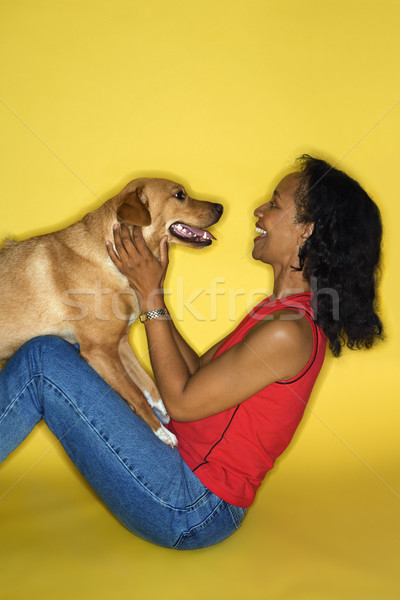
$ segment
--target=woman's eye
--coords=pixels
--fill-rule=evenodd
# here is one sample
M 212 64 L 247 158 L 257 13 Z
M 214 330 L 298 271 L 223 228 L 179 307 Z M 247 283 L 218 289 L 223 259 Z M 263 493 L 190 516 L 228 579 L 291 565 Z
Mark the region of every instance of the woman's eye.
M 184 200 L 186 198 L 186 194 L 182 191 L 177 192 L 174 196 L 176 198 L 180 200 Z

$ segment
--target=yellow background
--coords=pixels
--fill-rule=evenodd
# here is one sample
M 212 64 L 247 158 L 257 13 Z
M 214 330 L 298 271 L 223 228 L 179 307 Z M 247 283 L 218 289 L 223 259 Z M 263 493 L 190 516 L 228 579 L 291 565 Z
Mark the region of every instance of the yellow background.
M 116 192 L 132 178 L 146 174 L 165 175 L 183 182 L 195 196 L 224 202 L 225 214 L 213 231 L 219 241 L 203 252 L 173 247 L 168 285 L 173 292 L 170 305 L 181 316 L 179 325 L 200 352 L 232 328 L 257 290 L 270 290 L 271 275 L 267 267 L 251 260 L 254 221 L 252 213 L 300 153 L 307 152 L 326 158 L 359 180 L 381 207 L 385 229 L 385 265 L 381 291 L 387 342 L 371 352 L 346 352 L 340 360 L 328 358 L 302 425 L 289 450 L 265 481 L 242 529 L 226 542 L 206 550 L 181 553 L 161 549 L 133 537 L 115 521 L 68 462 L 44 426 L 40 426 L 0 468 L 0 583 L 2 598 L 175 598 L 314 600 L 399 598 L 400 483 L 399 476 L 399 198 L 400 82 L 399 1 L 384 0 L 0 0 L 1 85 L 0 98 L 1 139 L 1 236 L 23 237 L 69 224 Z M 148 366 L 143 333 L 136 324 L 133 329 L 136 350 Z M 177 300 L 198 293 L 199 297 L 185 308 Z M 218 281 L 219 296 L 211 296 L 212 284 Z

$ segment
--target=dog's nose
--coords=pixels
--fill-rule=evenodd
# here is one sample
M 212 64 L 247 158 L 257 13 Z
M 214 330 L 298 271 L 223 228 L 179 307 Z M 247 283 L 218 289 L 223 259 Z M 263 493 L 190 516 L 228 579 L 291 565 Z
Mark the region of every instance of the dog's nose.
M 214 203 L 213 208 L 218 215 L 221 216 L 223 212 L 223 205 L 218 203 Z

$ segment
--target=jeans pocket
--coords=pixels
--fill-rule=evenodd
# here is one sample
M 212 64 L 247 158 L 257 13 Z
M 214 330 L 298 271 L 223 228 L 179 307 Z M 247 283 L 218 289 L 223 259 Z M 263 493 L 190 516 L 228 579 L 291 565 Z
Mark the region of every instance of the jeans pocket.
M 226 506 L 230 512 L 236 527 L 236 529 L 240 527 L 245 516 L 247 512 L 247 509 L 239 507 L 230 504 Z
M 235 532 L 241 524 L 246 510 L 237 507 L 233 507 L 224 501 L 220 501 L 219 505 L 203 520 L 188 530 L 183 532 L 173 547 L 178 550 L 197 549 L 216 544 L 224 540 Z

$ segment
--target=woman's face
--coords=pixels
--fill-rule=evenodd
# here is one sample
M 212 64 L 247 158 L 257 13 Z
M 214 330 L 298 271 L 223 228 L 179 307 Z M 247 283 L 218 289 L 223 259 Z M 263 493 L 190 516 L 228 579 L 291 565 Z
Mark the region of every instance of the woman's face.
M 254 239 L 253 258 L 272 265 L 281 266 L 298 266 L 298 247 L 306 241 L 302 237 L 306 225 L 296 223 L 296 208 L 294 200 L 295 193 L 300 182 L 300 173 L 295 172 L 288 175 L 281 180 L 277 186 L 270 201 L 258 207 L 253 214 L 257 217 L 256 230 L 259 235 Z

